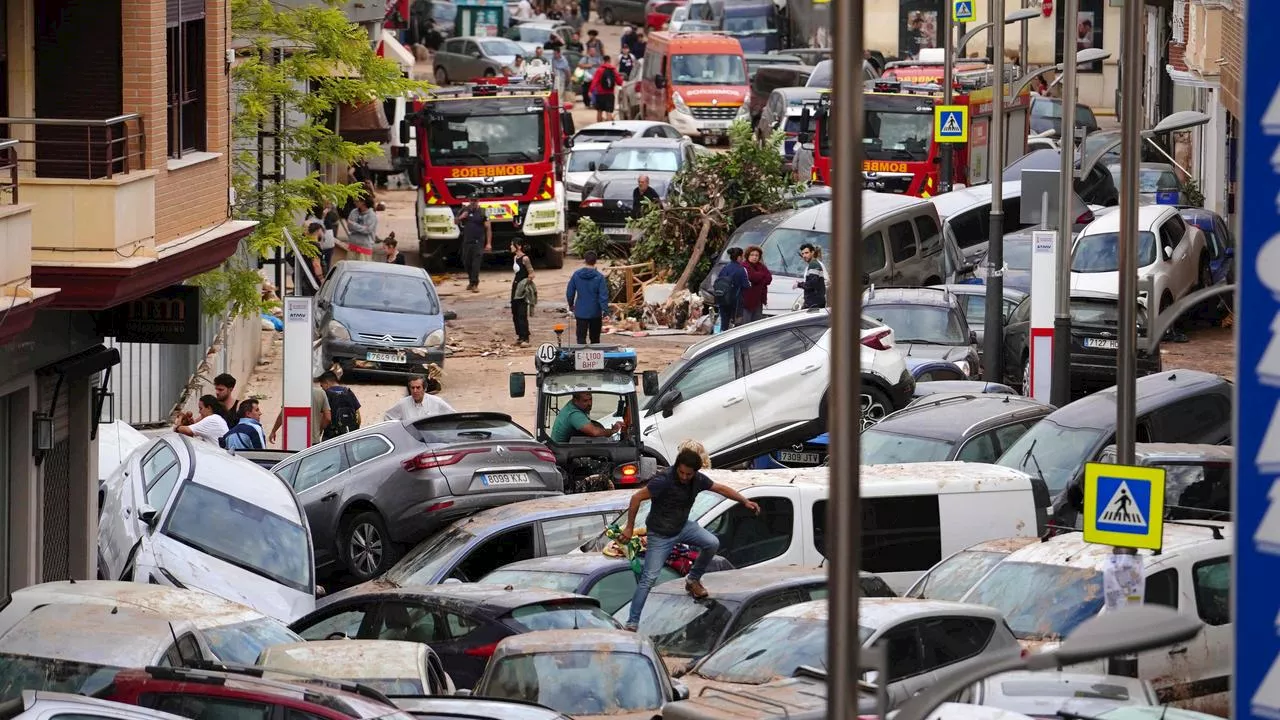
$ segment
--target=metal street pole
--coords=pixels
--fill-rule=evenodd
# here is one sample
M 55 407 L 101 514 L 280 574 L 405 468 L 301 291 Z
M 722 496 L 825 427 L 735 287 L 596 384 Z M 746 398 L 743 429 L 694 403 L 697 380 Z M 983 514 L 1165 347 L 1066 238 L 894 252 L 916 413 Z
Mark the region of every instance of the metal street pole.
M 1075 162 L 1074 143 L 1077 96 L 1077 51 L 1072 42 L 1070 29 L 1075 28 L 1078 22 L 1079 0 L 1064 0 L 1062 7 L 1064 27 L 1062 85 L 1062 104 L 1058 238 L 1055 248 L 1055 262 L 1057 273 L 1054 328 L 1052 352 L 1051 403 L 1058 408 L 1070 403 L 1070 346 L 1071 332 L 1070 303 L 1070 269 L 1071 247 L 1074 237 L 1073 226 Z
M 1121 177 L 1120 200 L 1118 346 L 1116 411 L 1117 424 L 1116 463 L 1129 466 L 1134 463 L 1136 374 L 1137 272 L 1140 152 L 1141 146 L 1141 105 L 1143 48 L 1145 41 L 1145 4 L 1131 0 L 1124 5 L 1121 65 L 1129 70 L 1121 77 Z M 1137 677 L 1137 659 L 1130 656 L 1113 658 L 1108 662 L 1110 674 Z M 1115 548 L 1113 554 L 1136 554 L 1133 549 Z M 1158 307 L 1156 298 L 1148 297 L 1147 302 L 1152 311 Z
M 999 20 L 1003 15 L 1003 10 L 1004 4 L 1003 0 L 988 0 L 987 17 L 987 21 L 997 25 Z M 989 34 L 987 38 L 986 55 L 986 59 L 990 62 L 994 61 L 994 49 L 996 46 L 996 40 L 993 34 Z
M 953 79 L 955 45 L 954 28 L 950 7 L 943 9 L 945 38 L 944 42 L 946 62 L 944 66 L 943 84 L 944 98 L 944 105 L 951 105 L 953 100 L 953 93 L 954 77 Z M 952 189 L 953 167 L 953 143 L 947 143 L 942 145 L 940 192 L 948 192 Z
M 1029 51 L 1029 27 L 1027 22 L 1022 22 L 1020 29 L 1019 70 L 1019 77 L 1025 76 L 1028 70 L 1028 60 L 1027 55 Z M 1026 9 L 1030 7 L 1030 0 L 1022 0 L 1022 8 Z
M 1003 382 L 1003 241 L 1004 227 L 1003 204 L 1003 178 L 1006 137 L 1004 103 L 1005 83 L 1004 66 L 1005 23 L 1001 21 L 1004 17 L 1005 0 L 993 0 L 996 6 L 993 17 L 999 19 L 993 25 L 990 33 L 996 48 L 993 59 L 994 88 L 989 163 L 991 178 L 991 205 L 988 256 L 990 271 L 987 278 L 985 312 L 983 365 L 986 381 L 998 383 Z
M 859 640 L 858 621 L 861 516 L 860 511 L 860 351 L 862 215 L 862 144 L 864 117 L 862 67 L 864 47 L 863 28 L 864 0 L 835 0 L 833 21 L 834 99 L 832 113 L 834 149 L 832 161 L 833 223 L 838 238 L 832 245 L 831 269 L 833 282 L 832 390 L 828 401 L 832 447 L 828 474 L 839 481 L 831 483 L 826 554 L 829 563 L 830 608 L 828 628 L 829 676 L 833 680 L 828 689 L 828 717 L 834 720 L 851 720 L 858 715 Z

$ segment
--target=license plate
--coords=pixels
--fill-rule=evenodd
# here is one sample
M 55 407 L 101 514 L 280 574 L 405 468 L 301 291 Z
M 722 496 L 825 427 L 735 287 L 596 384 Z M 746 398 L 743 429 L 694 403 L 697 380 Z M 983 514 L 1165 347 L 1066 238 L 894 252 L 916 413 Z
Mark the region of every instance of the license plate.
M 600 370 L 604 369 L 604 352 L 597 350 L 584 350 L 575 352 L 575 370 Z
M 702 126 L 706 130 L 724 130 L 731 126 L 728 121 L 705 121 Z
M 367 355 L 367 360 L 373 362 L 377 362 L 403 364 L 405 363 L 405 356 L 403 353 L 391 352 L 378 352 L 370 351 Z
M 501 221 L 514 219 L 516 212 L 516 203 L 510 202 L 495 202 L 493 203 L 480 203 L 481 208 L 483 208 L 489 220 L 494 221 Z
M 817 465 L 820 461 L 820 454 L 816 453 L 812 453 L 785 451 L 778 452 L 778 460 L 785 463 L 788 462 Z
M 482 475 L 482 483 L 487 486 L 501 486 L 523 484 L 528 483 L 528 476 L 524 473 L 490 473 Z
M 618 228 L 605 228 L 604 233 L 608 235 L 616 235 L 631 236 L 631 230 L 627 228 Z
M 1118 350 L 1118 340 L 1103 339 L 1095 338 L 1085 338 L 1082 345 L 1087 348 L 1103 349 L 1108 350 Z

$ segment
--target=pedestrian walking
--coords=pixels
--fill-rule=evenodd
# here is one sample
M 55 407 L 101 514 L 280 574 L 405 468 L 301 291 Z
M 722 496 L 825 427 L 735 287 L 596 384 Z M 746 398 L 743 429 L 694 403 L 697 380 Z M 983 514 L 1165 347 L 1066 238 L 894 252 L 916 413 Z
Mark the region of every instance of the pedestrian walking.
M 250 398 L 241 402 L 237 411 L 238 421 L 220 439 L 221 446 L 229 450 L 260 450 L 265 448 L 266 442 L 265 433 L 261 424 L 261 413 L 260 402 L 256 399 Z
M 320 376 L 319 383 L 325 393 L 331 412 L 331 422 L 325 427 L 322 437 L 326 440 L 357 430 L 361 427 L 361 405 L 354 392 L 347 387 L 339 384 L 338 376 L 333 371 L 326 371 Z
M 484 254 L 492 249 L 492 228 L 486 213 L 479 205 L 477 199 L 472 198 L 469 204 L 460 209 L 458 221 L 462 228 L 462 243 L 460 249 L 460 259 L 468 274 L 468 291 L 475 293 L 479 292 L 479 275 Z
M 750 286 L 746 270 L 742 263 L 743 250 L 732 246 L 728 251 L 729 261 L 721 270 L 713 285 L 713 293 L 720 318 L 720 332 L 726 331 L 734 326 L 743 303 L 743 296 Z
M 370 207 L 370 199 L 364 193 L 356 199 L 356 206 L 349 215 L 347 221 L 347 241 L 337 241 L 337 247 L 344 252 L 341 258 L 335 251 L 335 258 L 339 260 L 364 261 L 372 260 L 378 222 L 376 212 Z
M 607 278 L 596 268 L 597 256 L 595 252 L 587 251 L 583 259 L 584 265 L 573 273 L 566 287 L 566 297 L 569 311 L 575 316 L 577 345 L 585 345 L 590 340 L 590 344 L 598 344 L 600 340 L 603 316 L 608 306 L 608 288 Z
M 636 60 L 628 45 L 624 45 L 619 55 L 617 67 L 619 74 L 624 81 L 630 82 Z
M 319 216 L 324 227 L 324 234 L 321 244 L 323 269 L 326 273 L 332 267 L 334 250 L 337 246 L 337 235 L 341 218 L 332 200 L 325 200 Z
M 594 29 L 590 29 L 587 33 L 586 49 L 589 51 L 594 50 L 595 61 L 593 61 L 593 65 L 598 65 L 605 54 L 605 49 L 602 41 L 600 40 L 598 31 Z
M 556 84 L 555 86 L 558 91 L 566 94 L 570 87 L 570 78 L 572 71 L 569 61 L 564 55 L 561 47 L 558 46 L 553 49 L 552 61 L 551 62 Z
M 175 425 L 174 432 L 217 445 L 228 430 L 228 425 L 225 418 L 226 410 L 214 395 L 205 394 L 199 398 L 197 408 L 198 418 L 192 418 L 191 414 L 187 414 Z
M 826 274 L 825 269 L 819 260 L 817 248 L 809 243 L 803 243 L 800 249 L 800 255 L 806 266 L 802 280 L 796 282 L 795 287 L 803 289 L 802 309 L 826 308 Z
M 537 302 L 537 289 L 535 284 L 531 258 L 529 257 L 527 244 L 518 240 L 513 246 L 514 261 L 513 266 L 514 273 L 510 301 L 513 323 L 519 347 L 529 346 L 530 334 L 529 320 Z
M 294 287 L 298 295 L 312 297 L 316 295 L 323 281 L 324 274 L 321 258 L 324 232 L 323 225 L 319 222 L 312 222 L 306 227 L 305 241 L 312 243 L 316 246 L 316 255 L 307 255 L 294 261 Z M 307 273 L 299 267 L 298 260 L 305 263 L 311 274 L 311 278 L 307 278 Z
M 752 245 L 745 250 L 743 264 L 750 285 L 743 295 L 741 314 L 741 323 L 747 323 L 763 318 L 763 311 L 767 304 L 767 290 L 773 279 L 771 272 L 762 260 L 763 252 L 761 247 Z
M 597 112 L 597 122 L 614 120 L 615 102 L 615 90 L 622 84 L 623 80 L 616 67 L 612 63 L 610 56 L 604 55 L 602 64 L 596 69 L 591 82 L 591 91 L 594 97 L 594 106 Z
M 321 378 L 317 377 L 311 389 L 310 408 L 310 445 L 318 444 L 323 440 L 324 432 L 332 421 L 332 414 L 327 395 L 319 384 Z M 269 435 L 269 443 L 276 444 L 278 434 L 283 425 L 284 416 L 283 408 L 278 416 Z
M 407 383 L 408 395 L 399 401 L 384 413 L 383 421 L 391 421 L 412 422 L 429 417 L 456 412 L 452 406 L 444 400 L 426 392 L 426 378 L 419 376 L 414 376 Z
M 730 487 L 714 482 L 702 472 L 703 462 L 696 450 L 685 448 L 678 453 L 673 466 L 653 477 L 646 486 L 635 493 L 630 500 L 625 527 L 621 530 L 621 542 L 625 545 L 633 535 L 636 515 L 642 502 L 650 501 L 650 510 L 647 517 L 647 544 L 643 569 L 633 596 L 626 629 L 636 630 L 650 591 L 672 550 L 678 544 L 687 544 L 698 551 L 698 556 L 686 578 L 686 591 L 696 599 L 705 599 L 710 595 L 700 581 L 719 549 L 719 540 L 715 535 L 692 520 L 689 515 L 696 497 L 703 491 L 710 491 L 741 504 L 754 514 L 760 514 L 759 506 Z
M 383 242 L 386 257 L 384 261 L 390 264 L 406 265 L 405 256 L 398 251 L 398 242 L 395 237 L 393 231 Z

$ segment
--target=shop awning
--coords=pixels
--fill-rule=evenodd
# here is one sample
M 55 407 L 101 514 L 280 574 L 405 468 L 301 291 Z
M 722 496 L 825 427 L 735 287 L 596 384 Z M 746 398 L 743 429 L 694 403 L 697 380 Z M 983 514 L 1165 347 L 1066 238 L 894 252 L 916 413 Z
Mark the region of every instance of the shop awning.
M 5 320 L 0 325 L 0 346 L 30 328 L 34 320 L 37 310 L 50 306 L 56 298 L 59 292 L 58 288 L 35 287 L 30 289 L 22 288 L 16 295 L 0 294 L 0 316 Z
M 356 104 L 341 104 L 338 109 L 338 134 L 346 141 L 357 143 L 386 143 L 390 141 L 390 126 L 381 101 Z
M 395 38 L 393 34 L 384 31 L 376 54 L 396 61 L 404 71 L 411 74 L 414 68 L 416 59 L 413 53 Z

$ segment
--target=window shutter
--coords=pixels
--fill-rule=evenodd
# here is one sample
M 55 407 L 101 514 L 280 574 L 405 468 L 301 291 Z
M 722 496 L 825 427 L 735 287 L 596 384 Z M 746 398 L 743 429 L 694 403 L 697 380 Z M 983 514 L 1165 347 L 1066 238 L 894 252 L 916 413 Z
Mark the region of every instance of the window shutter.
M 168 26 L 172 27 L 184 22 L 203 19 L 205 15 L 205 0 L 166 0 L 167 15 L 166 20 Z

